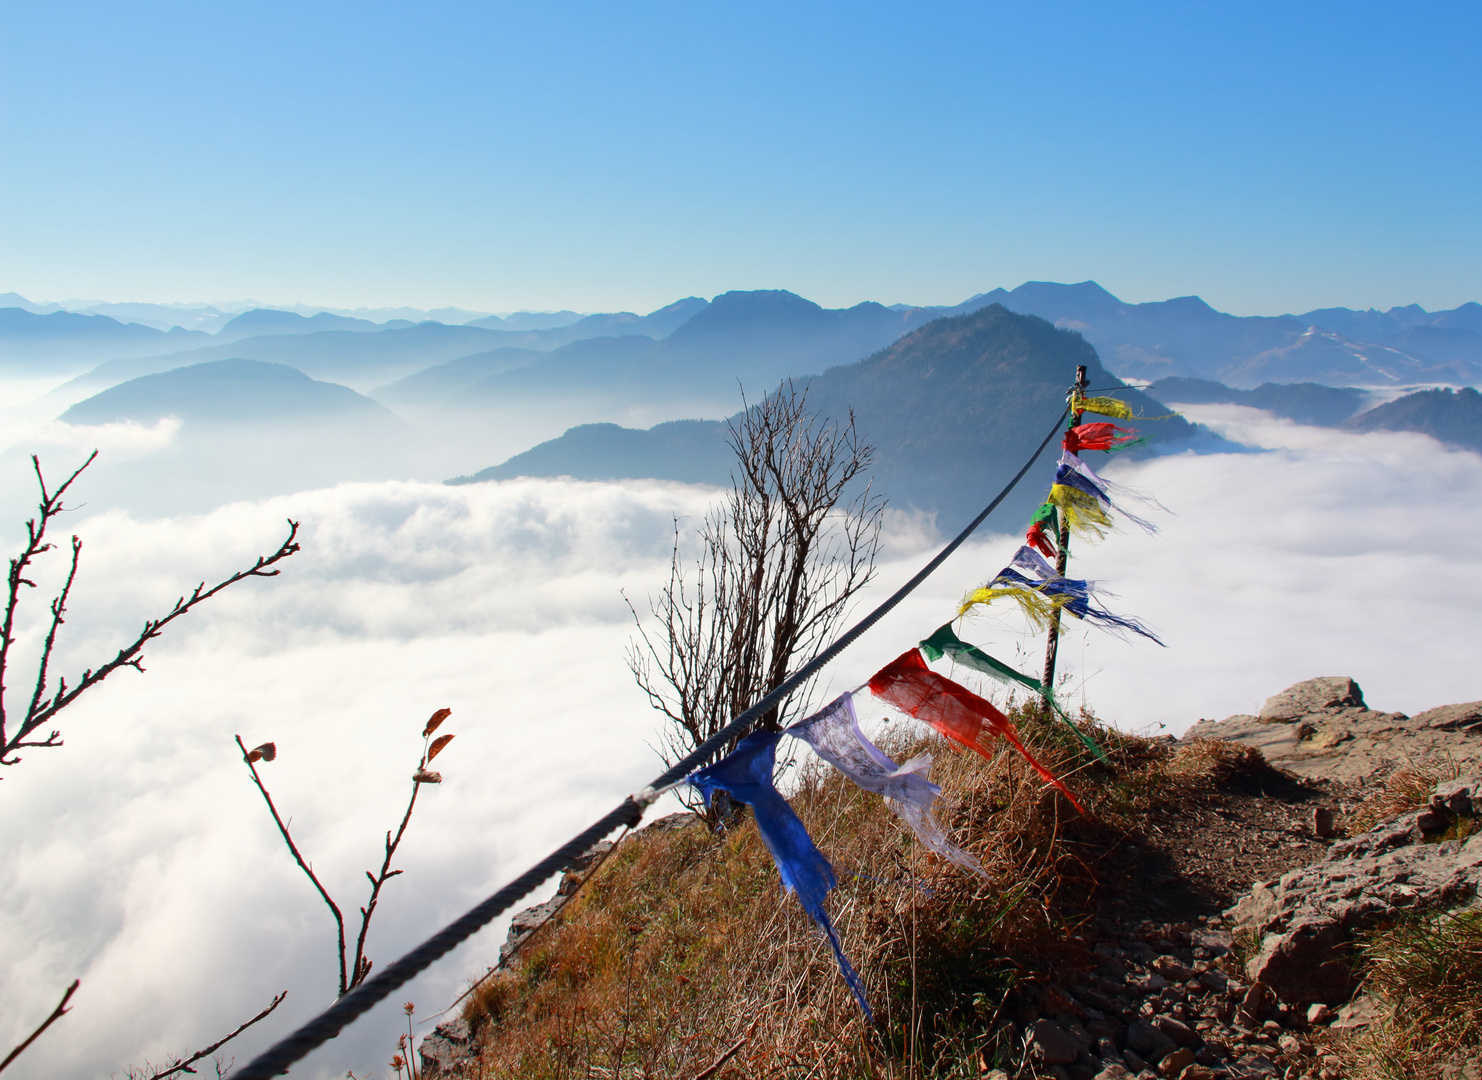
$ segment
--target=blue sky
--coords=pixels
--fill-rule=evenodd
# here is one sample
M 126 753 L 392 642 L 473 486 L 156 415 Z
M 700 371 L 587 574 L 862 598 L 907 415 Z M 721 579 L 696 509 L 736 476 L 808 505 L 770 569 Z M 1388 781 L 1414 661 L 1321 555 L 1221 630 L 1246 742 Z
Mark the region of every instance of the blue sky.
M 281 303 L 647 310 L 682 296 L 743 288 L 785 287 L 834 307 L 860 301 L 952 303 L 1000 284 L 1093 278 L 1130 301 L 1193 293 L 1239 314 L 1418 302 L 1432 309 L 1482 298 L 1482 215 L 1478 197 L 1482 11 L 1476 4 L 870 4 L 446 3 L 7 3 L 0 4 L 0 283 L 35 299 L 205 300 L 249 297 Z

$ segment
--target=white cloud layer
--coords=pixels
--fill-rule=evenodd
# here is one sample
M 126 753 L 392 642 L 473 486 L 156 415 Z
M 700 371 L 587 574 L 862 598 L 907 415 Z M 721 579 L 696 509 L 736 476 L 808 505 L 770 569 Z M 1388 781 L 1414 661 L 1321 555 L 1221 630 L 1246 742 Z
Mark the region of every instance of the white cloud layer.
M 147 653 L 147 675 L 123 671 L 64 716 L 65 748 L 31 752 L 0 781 L 0 859 L 0 1044 L 12 1045 L 41 1019 L 73 976 L 83 978 L 75 1009 L 11 1068 L 16 1077 L 95 1077 L 204 1045 L 289 988 L 280 1012 L 233 1048 L 240 1062 L 330 1002 L 335 976 L 331 917 L 281 846 L 230 740 L 277 741 L 281 756 L 262 770 L 305 853 L 348 913 L 364 900 L 364 871 L 379 864 L 381 838 L 401 814 L 426 715 L 446 704 L 455 741 L 437 762 L 447 781 L 423 794 L 372 932 L 370 956 L 382 965 L 464 910 L 653 775 L 655 721 L 622 665 L 629 624 L 619 589 L 639 599 L 663 580 L 673 513 L 698 518 L 713 493 L 679 484 L 522 481 L 455 488 L 411 482 L 366 483 L 222 507 L 196 517 L 140 519 L 112 510 L 65 523 L 85 539 L 83 569 L 59 669 L 70 673 L 102 657 L 197 580 L 211 580 L 277 545 L 286 516 L 304 520 L 304 549 L 276 580 L 243 583 L 171 631 Z M 1355 435 L 1300 427 L 1223 405 L 1189 412 L 1263 452 L 1114 463 L 1107 472 L 1153 493 L 1172 510 L 1155 539 L 1134 531 L 1077 552 L 1074 568 L 1120 595 L 1110 606 L 1154 623 L 1170 647 L 1075 633 L 1062 646 L 1063 669 L 1097 713 L 1124 727 L 1181 730 L 1198 718 L 1251 710 L 1293 681 L 1318 675 L 1352 674 L 1376 707 L 1408 711 L 1481 696 L 1468 617 L 1482 599 L 1482 557 L 1468 541 L 1482 523 L 1482 459 L 1412 435 Z M 835 666 L 817 699 L 857 683 L 952 615 L 960 595 L 1006 562 L 1017 541 L 994 535 L 967 546 Z M 444 1007 L 497 953 L 502 927 L 484 933 L 347 1032 L 295 1076 L 386 1075 L 402 1000 L 416 1001 L 421 1017 Z M 962 635 L 1034 671 L 1043 645 L 1005 614 L 970 621 Z M 904 579 L 923 561 L 921 522 L 899 520 L 874 598 Z M 3 527 L 10 545 L 24 507 L 10 506 Z

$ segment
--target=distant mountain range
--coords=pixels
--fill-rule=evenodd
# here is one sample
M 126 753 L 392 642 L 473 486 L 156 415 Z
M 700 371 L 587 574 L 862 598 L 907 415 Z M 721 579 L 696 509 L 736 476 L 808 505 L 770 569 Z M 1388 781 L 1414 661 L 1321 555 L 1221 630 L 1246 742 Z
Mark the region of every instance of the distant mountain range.
M 1120 387 L 1081 335 L 1057 329 L 1043 319 L 1015 314 L 996 304 L 967 315 L 935 319 L 865 359 L 806 378 L 808 403 L 826 417 L 841 419 L 853 409 L 863 436 L 877 447 L 872 483 L 894 503 L 947 514 L 954 520 L 986 503 L 1046 434 L 1064 406 L 1066 388 L 1078 364 L 1086 365 L 1093 388 L 1112 388 L 1141 415 L 1164 416 L 1169 409 L 1137 390 Z M 567 475 L 583 479 L 649 478 L 725 483 L 732 463 L 725 444 L 726 425 L 717 421 L 675 421 L 642 431 L 610 425 L 584 425 L 498 465 L 450 483 L 465 483 L 521 476 Z M 1142 424 L 1154 443 L 1191 446 L 1197 429 L 1177 416 Z M 1011 498 L 1009 513 L 1024 512 L 1043 497 L 1043 485 L 1029 484 Z M 1047 450 L 1039 480 L 1047 475 L 1056 452 Z
M 1233 389 L 1215 381 L 1173 377 L 1159 380 L 1154 388 L 1159 398 L 1172 404 L 1231 403 L 1256 408 L 1304 424 L 1316 426 L 1336 426 L 1363 409 L 1372 396 L 1362 389 L 1330 387 L 1312 383 L 1264 384 L 1252 390 Z
M 105 386 L 123 379 L 231 356 L 291 364 L 316 377 L 333 378 L 367 390 L 381 385 L 390 404 L 402 394 L 398 382 L 432 366 L 510 348 L 549 353 L 550 361 L 510 366 L 508 354 L 481 364 L 466 364 L 423 382 L 414 395 L 424 407 L 435 407 L 431 386 L 448 387 L 447 408 L 483 408 L 517 395 L 562 393 L 580 388 L 592 394 L 712 391 L 727 381 L 760 382 L 858 359 L 937 317 L 966 314 L 994 303 L 1083 334 L 1118 376 L 1143 379 L 1197 378 L 1249 389 L 1263 383 L 1311 382 L 1327 385 L 1471 384 L 1482 374 L 1482 304 L 1431 313 L 1413 305 L 1384 312 L 1328 308 L 1296 316 L 1238 317 L 1216 311 L 1195 296 L 1139 305 L 1125 303 L 1097 285 L 1028 282 L 1012 290 L 995 289 L 952 307 L 884 306 L 871 302 L 832 311 L 785 291 L 731 292 L 709 301 L 692 296 L 645 315 L 624 312 L 584 316 L 568 311 L 474 318 L 466 326 L 398 318 L 380 321 L 338 314 L 256 309 L 224 318 L 214 335 L 180 329 L 166 331 L 96 315 L 0 308 L 0 370 L 65 373 L 96 367 L 79 389 Z M 153 307 L 160 305 L 112 305 L 118 310 Z
M 1173 378 L 1158 381 L 1159 397 L 1173 404 L 1231 403 L 1256 408 L 1303 424 L 1342 428 L 1356 432 L 1405 431 L 1425 433 L 1449 445 L 1482 452 L 1482 394 L 1470 386 L 1457 390 L 1447 387 L 1418 391 L 1362 411 L 1372 397 L 1368 391 L 1354 388 L 1335 388 L 1311 384 L 1265 384 L 1253 390 L 1236 390 L 1211 381 Z
M 189 348 L 199 343 L 213 341 L 210 334 L 176 328 L 167 332 L 134 323 L 123 323 L 103 315 L 85 315 L 62 311 L 38 314 L 14 307 L 0 308 L 0 371 L 31 374 L 38 374 L 54 370 L 75 370 L 78 363 L 95 362 L 98 357 L 134 357 Z
M 1069 285 L 1031 281 L 1011 291 L 997 290 L 970 301 L 999 302 L 1011 310 L 1041 316 L 1063 328 L 1077 330 L 1098 349 L 1108 367 L 1123 377 L 1152 380 L 1175 376 L 1216 380 L 1233 387 L 1250 388 L 1264 382 L 1280 383 L 1306 381 L 1335 386 L 1369 385 L 1384 386 L 1432 382 L 1470 384 L 1482 376 L 1482 306 L 1472 302 L 1452 311 L 1430 314 L 1415 306 L 1384 313 L 1326 309 L 1298 316 L 1240 317 L 1218 312 L 1195 296 L 1142 304 L 1126 304 L 1092 281 Z

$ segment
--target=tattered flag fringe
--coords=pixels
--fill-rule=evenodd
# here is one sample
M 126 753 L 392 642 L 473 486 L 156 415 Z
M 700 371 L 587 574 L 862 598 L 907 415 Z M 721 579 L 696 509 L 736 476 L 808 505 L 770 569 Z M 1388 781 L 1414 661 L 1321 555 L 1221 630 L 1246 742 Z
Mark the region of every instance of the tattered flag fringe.
M 879 671 L 869 682 L 871 692 L 896 708 L 930 725 L 943 735 L 991 760 L 992 756 L 984 740 L 996 733 L 1008 740 L 1038 774 L 1065 795 L 1077 811 L 1085 812 L 1069 789 L 1028 752 L 1010 720 L 989 702 L 956 683 L 930 670 L 918 649 L 913 648 Z
M 1112 451 L 1131 447 L 1145 442 L 1135 430 L 1123 428 L 1108 422 L 1098 422 L 1087 424 L 1082 424 L 1067 430 L 1062 441 L 1063 448 L 1068 452 L 1077 453 L 1088 450 Z
M 919 643 L 919 647 L 928 660 L 937 660 L 949 652 L 956 661 L 1004 684 L 1017 683 L 1037 693 L 1071 729 L 1084 745 L 1103 763 L 1111 764 L 1104 751 L 1069 718 L 1051 690 L 1040 681 L 1022 673 L 958 638 L 950 623 L 942 626 L 929 638 Z
M 824 898 L 838 882 L 831 866 L 810 838 L 804 825 L 773 785 L 776 746 L 780 732 L 759 732 L 744 737 L 730 756 L 690 775 L 688 781 L 701 792 L 708 806 L 716 790 L 724 790 L 737 800 L 751 806 L 758 830 L 772 855 L 786 890 L 796 894 L 803 908 L 823 930 L 846 981 L 867 1018 L 873 1019 L 862 981 L 845 956 L 838 935 L 824 908 Z
M 933 760 L 930 754 L 917 755 L 900 766 L 865 736 L 858 724 L 851 693 L 846 693 L 818 712 L 783 731 L 807 743 L 822 758 L 863 789 L 882 795 L 888 808 L 908 824 L 926 846 L 952 862 L 987 879 L 988 875 L 975 857 L 950 842 L 935 817 L 932 804 L 942 789 L 925 776 Z
M 1096 498 L 1077 488 L 1056 482 L 1051 488 L 1048 501 L 1058 507 L 1071 532 L 1089 539 L 1101 540 L 1112 529 L 1113 525 L 1105 510 Z

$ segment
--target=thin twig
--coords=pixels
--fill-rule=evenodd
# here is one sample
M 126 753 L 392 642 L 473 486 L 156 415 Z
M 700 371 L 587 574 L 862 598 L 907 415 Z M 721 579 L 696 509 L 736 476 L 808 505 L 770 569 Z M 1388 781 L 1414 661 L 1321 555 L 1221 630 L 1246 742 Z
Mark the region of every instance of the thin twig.
M 152 1073 L 146 1080 L 159 1080 L 177 1073 L 195 1073 L 189 1066 L 209 1055 L 273 1012 L 286 997 L 287 989 L 274 997 L 270 1005 L 248 1020 L 220 1040 L 163 1070 Z
M 259 775 L 247 749 L 240 736 L 236 734 L 235 739 L 254 782 L 264 799 L 285 843 L 298 864 L 311 881 L 334 916 L 337 927 L 339 970 L 339 992 L 342 996 L 348 990 L 346 968 L 346 947 L 343 914 L 299 851 Z
M 403 872 L 390 870 L 390 864 L 409 823 L 422 782 L 414 778 L 409 803 L 394 838 L 390 832 L 386 833 L 385 856 L 379 876 L 366 875 L 372 886 L 367 906 L 360 908 L 362 920 L 357 940 L 349 989 L 359 985 L 369 973 L 371 965 L 369 960 L 365 958 L 364 950 L 370 922 L 378 902 L 380 891 L 386 880 Z
M 2 1071 L 25 1050 L 54 1022 L 69 1011 L 67 1004 L 73 994 L 78 988 L 81 981 L 76 979 L 65 991 L 59 1003 L 45 1021 L 28 1037 L 11 1051 L 0 1063 L 0 1071 Z

